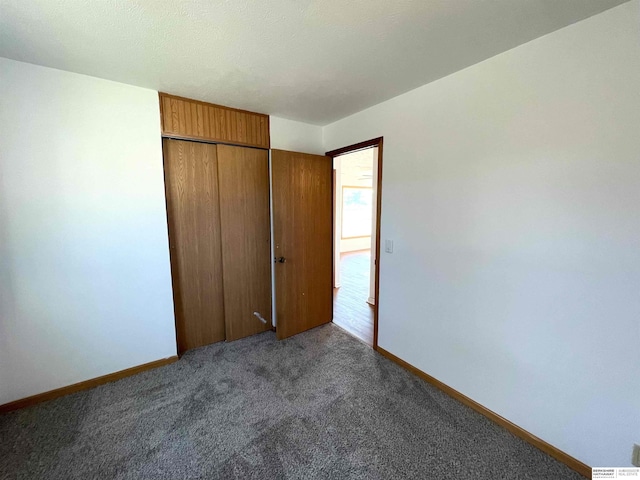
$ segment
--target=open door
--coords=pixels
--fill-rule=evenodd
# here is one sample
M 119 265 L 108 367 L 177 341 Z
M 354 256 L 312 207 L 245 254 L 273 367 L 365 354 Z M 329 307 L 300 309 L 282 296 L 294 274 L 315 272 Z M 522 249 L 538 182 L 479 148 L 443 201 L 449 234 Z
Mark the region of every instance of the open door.
M 278 150 L 272 150 L 272 184 L 276 301 L 276 331 L 279 340 L 330 322 L 333 315 L 332 260 L 332 162 L 331 157 Z

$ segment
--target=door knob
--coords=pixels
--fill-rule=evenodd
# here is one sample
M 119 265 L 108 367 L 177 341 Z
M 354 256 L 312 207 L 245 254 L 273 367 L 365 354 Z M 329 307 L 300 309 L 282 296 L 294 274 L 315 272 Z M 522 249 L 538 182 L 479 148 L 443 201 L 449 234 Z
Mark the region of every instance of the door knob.
M 285 257 L 279 257 L 277 260 L 278 263 L 285 263 L 286 260 Z

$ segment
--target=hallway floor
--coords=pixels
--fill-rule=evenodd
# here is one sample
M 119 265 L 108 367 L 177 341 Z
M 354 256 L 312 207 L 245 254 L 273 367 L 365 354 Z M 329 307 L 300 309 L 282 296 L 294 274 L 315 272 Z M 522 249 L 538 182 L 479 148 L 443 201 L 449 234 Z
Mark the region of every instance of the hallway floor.
M 334 288 L 334 317 L 333 322 L 369 345 L 373 345 L 373 332 L 374 314 L 373 307 L 366 302 L 369 296 L 370 262 L 370 250 L 351 252 L 341 254 L 340 273 L 341 288 Z

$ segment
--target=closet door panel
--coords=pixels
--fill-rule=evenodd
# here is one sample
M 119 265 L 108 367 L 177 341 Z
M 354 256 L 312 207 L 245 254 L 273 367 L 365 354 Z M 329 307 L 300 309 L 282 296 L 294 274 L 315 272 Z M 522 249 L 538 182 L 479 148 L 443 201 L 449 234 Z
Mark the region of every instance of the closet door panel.
M 169 139 L 164 139 L 163 143 L 168 222 L 178 347 L 179 352 L 224 340 L 225 334 L 222 261 L 221 254 L 220 219 L 216 145 Z
M 234 340 L 265 331 L 271 328 L 271 261 L 268 152 L 264 150 L 224 145 L 218 145 L 218 168 L 220 203 L 226 339 Z

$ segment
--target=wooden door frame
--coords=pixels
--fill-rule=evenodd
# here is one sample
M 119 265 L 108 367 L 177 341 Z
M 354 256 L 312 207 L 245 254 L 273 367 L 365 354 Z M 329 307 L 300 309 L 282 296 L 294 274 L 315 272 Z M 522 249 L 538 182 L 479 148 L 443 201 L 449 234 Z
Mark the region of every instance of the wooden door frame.
M 331 158 L 333 164 L 333 158 L 343 155 L 374 147 L 378 147 L 377 170 L 376 197 L 376 222 L 375 237 L 376 243 L 375 250 L 375 282 L 374 290 L 375 298 L 374 311 L 373 350 L 378 351 L 378 328 L 379 306 L 380 250 L 380 226 L 382 195 L 382 189 L 383 137 L 379 137 L 330 151 L 324 154 Z M 335 269 L 335 227 L 335 182 L 332 182 L 332 197 L 334 201 L 332 208 L 332 229 L 333 233 L 332 238 L 332 269 Z M 332 284 L 332 293 L 334 287 Z

